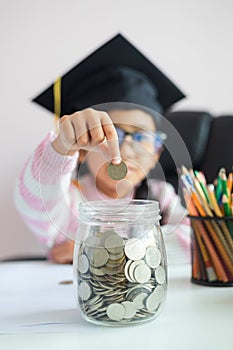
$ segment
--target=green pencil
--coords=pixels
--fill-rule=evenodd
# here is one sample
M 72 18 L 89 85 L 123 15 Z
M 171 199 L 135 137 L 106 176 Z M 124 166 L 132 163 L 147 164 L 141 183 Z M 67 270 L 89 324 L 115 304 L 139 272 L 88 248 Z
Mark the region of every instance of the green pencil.
M 222 194 L 227 196 L 228 198 L 228 194 L 227 179 L 226 175 L 223 171 L 219 176 L 220 176 L 220 178 L 222 186 Z
M 228 199 L 227 195 L 223 194 L 222 199 L 223 206 L 224 212 L 226 217 L 228 217 L 232 215 L 231 212 L 230 205 L 229 207 Z M 233 237 L 233 222 L 230 220 L 226 220 L 226 223 L 228 227 L 231 234 L 232 239 Z

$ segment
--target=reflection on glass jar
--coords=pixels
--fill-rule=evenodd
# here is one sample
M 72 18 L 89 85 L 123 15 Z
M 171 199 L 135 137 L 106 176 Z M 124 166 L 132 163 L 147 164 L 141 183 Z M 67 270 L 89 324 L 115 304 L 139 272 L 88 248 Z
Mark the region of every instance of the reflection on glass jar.
M 79 226 L 74 254 L 74 285 L 77 302 L 85 319 L 96 324 L 111 325 L 127 325 L 152 320 L 158 316 L 164 304 L 167 287 L 167 274 L 166 255 L 159 223 L 159 203 L 154 201 L 140 200 L 127 201 L 123 200 L 103 201 L 81 203 L 79 213 Z

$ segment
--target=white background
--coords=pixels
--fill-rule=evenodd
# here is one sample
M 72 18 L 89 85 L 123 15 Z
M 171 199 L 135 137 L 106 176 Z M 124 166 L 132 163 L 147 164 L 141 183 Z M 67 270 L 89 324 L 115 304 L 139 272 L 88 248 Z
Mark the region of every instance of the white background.
M 119 32 L 127 38 L 165 72 L 187 95 L 186 100 L 175 105 L 175 109 L 184 109 L 207 110 L 215 115 L 233 114 L 233 39 L 233 4 L 232 0 L 117 0 L 84 0 L 0 0 L 0 36 L 1 52 L 0 56 L 1 146 L 1 171 L 0 192 L 1 204 L 0 259 L 16 255 L 41 253 L 43 249 L 22 222 L 14 207 L 13 192 L 17 176 L 27 157 L 49 130 L 53 128 L 53 119 L 50 113 L 29 101 L 61 75 L 103 43 Z

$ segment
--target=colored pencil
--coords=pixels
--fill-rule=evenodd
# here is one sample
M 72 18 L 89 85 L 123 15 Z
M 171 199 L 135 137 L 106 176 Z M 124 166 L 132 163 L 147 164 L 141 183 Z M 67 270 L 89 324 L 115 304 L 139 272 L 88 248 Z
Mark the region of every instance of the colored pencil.
M 195 265 L 193 278 L 205 281 L 213 282 L 220 281 L 225 283 L 229 282 L 233 282 L 233 222 L 230 220 L 224 220 L 224 216 L 229 217 L 233 215 L 233 172 L 227 176 L 225 167 L 220 169 L 215 184 L 207 184 L 205 176 L 202 172 L 191 169 L 189 170 L 182 166 L 181 169 L 181 179 L 183 186 L 183 193 L 187 209 L 191 216 L 196 216 L 207 217 L 204 221 L 191 219 L 194 238 L 193 243 L 196 247 L 193 251 L 193 261 Z

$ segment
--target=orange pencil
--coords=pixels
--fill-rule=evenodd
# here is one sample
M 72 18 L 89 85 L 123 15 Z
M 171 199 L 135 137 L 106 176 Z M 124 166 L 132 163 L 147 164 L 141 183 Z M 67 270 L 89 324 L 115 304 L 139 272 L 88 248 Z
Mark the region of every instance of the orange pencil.
M 222 217 L 223 215 L 220 209 L 216 199 L 214 189 L 214 185 L 211 184 L 207 186 L 207 188 L 209 196 L 212 206 L 212 207 L 214 211 L 217 216 Z
M 200 184 L 196 178 L 193 179 L 193 180 L 196 191 L 196 192 L 198 195 L 199 196 L 201 205 L 203 206 L 205 211 L 209 216 L 213 216 L 206 198 L 202 188 Z M 208 196 L 208 193 L 205 195 Z
M 198 263 L 198 258 L 197 245 L 195 239 L 192 244 L 193 248 L 193 256 L 192 271 L 192 275 L 194 278 L 199 280 L 200 278 L 200 271 Z
M 230 195 L 232 191 L 233 179 L 233 173 L 230 172 L 228 176 L 227 183 L 227 185 L 228 189 Z
M 205 216 L 206 216 L 206 213 L 202 206 L 201 201 L 199 199 L 198 194 L 197 196 L 196 192 L 192 192 L 191 194 L 191 198 L 193 202 L 199 213 L 199 214 L 196 215 L 200 216 L 198 215 Z

